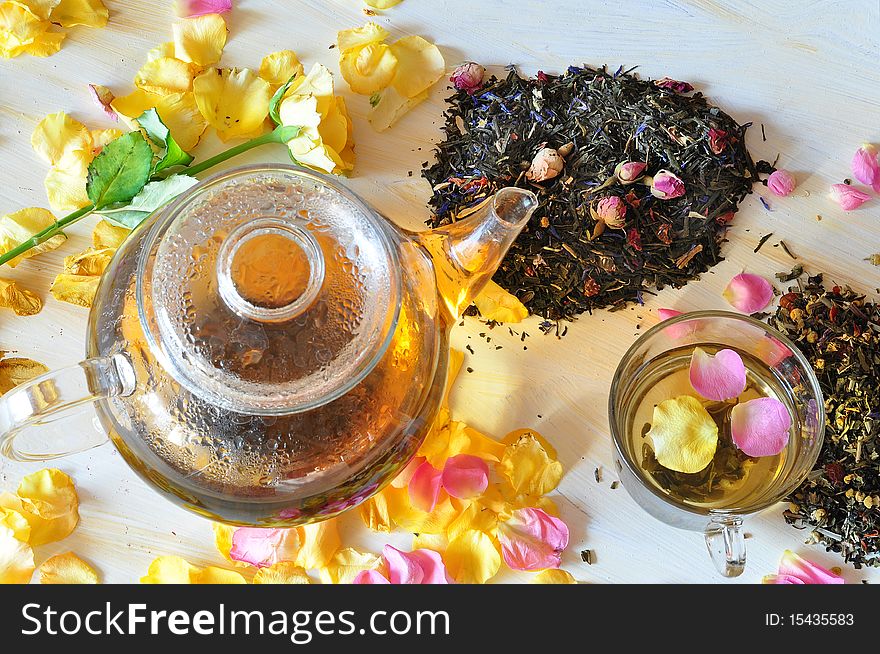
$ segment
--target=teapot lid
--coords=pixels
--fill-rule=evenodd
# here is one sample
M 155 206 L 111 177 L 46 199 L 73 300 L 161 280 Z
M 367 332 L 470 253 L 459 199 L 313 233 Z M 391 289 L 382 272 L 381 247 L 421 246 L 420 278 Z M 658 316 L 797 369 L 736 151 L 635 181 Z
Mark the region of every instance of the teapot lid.
M 390 342 L 399 312 L 400 285 L 397 252 L 389 235 L 390 226 L 354 194 L 325 176 L 288 165 L 256 165 L 225 172 L 196 185 L 167 207 L 148 235 L 139 264 L 137 289 L 139 312 L 151 348 L 170 374 L 191 392 L 216 405 L 244 414 L 279 415 L 309 410 L 339 397 L 355 387 L 378 362 Z

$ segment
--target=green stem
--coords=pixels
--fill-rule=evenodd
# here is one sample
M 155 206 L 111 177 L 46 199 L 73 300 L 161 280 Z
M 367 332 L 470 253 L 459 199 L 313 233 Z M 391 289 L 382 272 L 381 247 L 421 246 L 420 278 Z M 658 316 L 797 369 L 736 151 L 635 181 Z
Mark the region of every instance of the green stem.
M 91 204 L 78 210 L 55 222 L 51 225 L 34 235 L 11 250 L 0 256 L 0 266 L 35 247 L 43 243 L 63 231 L 63 229 L 88 214 L 95 208 Z
M 279 126 L 271 132 L 267 133 L 224 151 L 200 163 L 181 170 L 176 173 L 193 176 L 229 159 L 256 147 L 270 143 L 285 143 L 296 136 L 301 129 L 296 126 Z M 4 254 L 0 255 L 0 266 L 48 240 L 63 231 L 64 229 L 90 213 L 96 208 L 91 204 L 62 218 Z

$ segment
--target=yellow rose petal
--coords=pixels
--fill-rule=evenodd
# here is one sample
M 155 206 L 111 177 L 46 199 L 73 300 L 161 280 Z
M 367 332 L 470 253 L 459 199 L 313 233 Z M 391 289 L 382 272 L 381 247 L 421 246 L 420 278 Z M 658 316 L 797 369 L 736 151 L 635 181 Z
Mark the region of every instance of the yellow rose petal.
M 397 73 L 393 81 L 394 88 L 403 96 L 407 98 L 412 98 L 424 92 L 444 75 L 446 65 L 442 54 L 437 46 L 429 42 L 420 36 L 414 35 L 405 37 L 393 43 L 390 47 L 398 62 Z
M 16 538 L 12 529 L 0 525 L 0 584 L 25 584 L 29 582 L 35 570 L 33 552 L 30 546 Z
M 326 114 L 321 121 L 318 127 L 318 132 L 323 144 L 338 154 L 345 146 L 348 140 L 349 130 L 349 120 L 345 109 L 344 101 L 341 109 L 337 97 L 334 97 Z
M 506 447 L 504 454 L 497 468 L 500 475 L 506 479 L 515 495 L 525 494 L 535 496 L 545 495 L 556 487 L 561 479 L 563 472 L 561 464 L 550 456 L 541 443 L 532 433 L 525 433 L 516 442 Z
M 82 275 L 62 273 L 56 276 L 50 288 L 50 292 L 56 300 L 67 302 L 79 306 L 89 308 L 93 303 L 101 277 L 92 275 Z
M 474 501 L 469 504 L 455 519 L 449 526 L 446 532 L 446 536 L 450 542 L 454 540 L 463 533 L 470 530 L 477 530 L 494 537 L 498 523 L 498 519 L 495 512 L 485 507 L 478 501 Z
M 128 95 L 115 98 L 110 106 L 131 126 L 138 127 L 136 118 L 148 109 L 155 108 L 166 126 L 182 149 L 189 151 L 197 145 L 206 127 L 207 123 L 200 112 L 193 93 L 161 95 L 148 93 L 139 88 Z
M 389 46 L 381 43 L 372 43 L 359 48 L 351 49 L 344 53 L 340 59 L 340 71 L 343 77 L 348 83 L 353 92 L 364 95 L 369 95 L 386 87 L 391 83 L 397 72 L 398 62 L 396 57 Z
M 215 128 L 222 140 L 252 135 L 261 129 L 268 112 L 268 105 L 271 95 L 271 86 L 250 69 L 211 69 L 194 78 L 193 87 L 195 100 L 201 114 L 210 125 Z
M 208 566 L 203 569 L 198 569 L 191 577 L 191 583 L 201 585 L 224 585 L 233 584 L 240 585 L 248 583 L 240 573 L 230 570 L 213 566 Z
M 35 39 L 46 33 L 48 22 L 43 21 L 26 6 L 15 2 L 1 2 L 0 7 L 0 56 L 7 58 L 15 57 L 26 52 L 28 47 L 35 43 Z
M 317 523 L 308 524 L 298 528 L 302 545 L 296 557 L 296 564 L 306 569 L 320 568 L 326 566 L 340 548 L 341 544 L 337 522 L 334 518 Z
M 368 121 L 376 131 L 383 132 L 391 127 L 404 115 L 414 107 L 428 97 L 427 91 L 410 98 L 400 94 L 393 85 L 371 96 L 370 101 L 371 107 L 367 115 Z
M 135 85 L 146 92 L 163 95 L 171 93 L 185 93 L 192 90 L 192 83 L 194 75 L 197 71 L 193 69 L 191 64 L 172 57 L 160 57 L 147 62 L 137 73 L 135 79 Z
M 364 502 L 358 507 L 358 511 L 364 524 L 371 530 L 386 533 L 390 533 L 394 527 L 394 523 L 390 513 L 390 508 L 388 502 L 388 494 L 383 490 Z
M 418 533 L 413 536 L 412 549 L 428 549 L 438 552 L 442 554 L 448 545 L 448 539 L 446 534 L 432 534 Z
M 41 584 L 99 584 L 97 573 L 87 563 L 70 551 L 47 559 L 39 568 Z
M 13 0 L 14 4 L 27 8 L 34 16 L 43 21 L 47 21 L 51 13 L 59 4 L 61 0 Z
M 298 96 L 303 97 L 311 96 L 317 99 L 316 108 L 317 113 L 322 117 L 326 115 L 334 98 L 334 83 L 332 73 L 324 66 L 316 63 L 305 76 L 296 79 L 290 86 L 286 97 Z M 292 124 L 284 121 L 282 115 L 282 124 Z
M 90 130 L 90 133 L 92 141 L 92 154 L 96 156 L 110 141 L 114 140 L 122 135 L 123 131 L 113 128 L 106 129 L 102 129 Z
M 109 12 L 101 0 L 61 0 L 57 7 L 53 10 L 50 17 L 52 22 L 57 23 L 64 27 L 70 27 L 81 25 L 97 28 L 103 27 L 108 23 Z
M 403 0 L 364 0 L 365 4 L 376 9 L 383 10 L 390 8 L 398 4 Z
M 270 566 L 259 569 L 253 578 L 253 584 L 311 584 L 312 580 L 308 576 L 305 570 L 291 562 L 283 561 L 274 564 Z
M 151 61 L 163 57 L 175 57 L 175 48 L 174 43 L 169 41 L 162 43 L 148 51 L 147 56 L 147 61 Z
M 444 493 L 431 512 L 425 512 L 412 506 L 410 502 L 407 488 L 395 488 L 388 486 L 381 492 L 386 495 L 389 513 L 394 522 L 400 529 L 414 533 L 422 533 L 435 534 L 444 533 L 460 512 L 460 507 L 453 504 L 449 496 Z
M 449 575 L 458 583 L 477 584 L 485 583 L 497 574 L 501 564 L 501 556 L 493 540 L 486 534 L 477 530 L 469 530 L 462 533 L 449 542 L 443 557 Z
M 57 112 L 46 116 L 38 123 L 31 137 L 31 143 L 34 150 L 43 160 L 53 166 L 64 165 L 71 158 L 81 158 L 91 151 L 92 139 L 89 130 L 81 123 L 64 112 Z
M 0 217 L 0 254 L 5 254 L 33 235 L 52 225 L 55 221 L 53 214 L 46 209 L 30 207 Z M 62 234 L 57 234 L 41 244 L 7 262 L 10 267 L 14 267 L 25 259 L 56 248 L 62 244 L 67 238 Z
M 546 569 L 536 574 L 529 582 L 533 584 L 578 584 L 577 580 L 567 571 L 560 569 Z
M 516 323 L 520 322 L 529 315 L 528 309 L 524 306 L 520 300 L 490 279 L 481 292 L 475 297 L 474 302 L 482 317 L 487 320 L 492 320 L 505 323 Z
M 12 309 L 17 315 L 22 316 L 33 315 L 41 311 L 43 304 L 39 296 L 28 290 L 21 288 L 16 281 L 2 278 L 0 278 L 0 307 Z
M 175 58 L 188 62 L 192 62 L 202 67 L 213 65 L 219 62 L 227 39 L 227 28 L 224 19 L 218 14 L 206 14 L 198 17 L 182 19 L 172 25 Z
M 350 584 L 361 571 L 374 569 L 378 570 L 382 568 L 384 564 L 382 557 L 371 553 L 363 553 L 351 547 L 340 549 L 328 563 L 319 572 L 322 582 L 326 584 Z
M 33 40 L 23 48 L 23 52 L 32 56 L 41 57 L 48 57 L 60 50 L 62 42 L 66 38 L 66 34 L 62 32 L 50 32 L 46 31 L 35 36 Z
M 92 235 L 93 245 L 96 249 L 111 248 L 118 249 L 131 232 L 126 228 L 114 225 L 103 219 L 96 224 Z
M 197 567 L 192 565 L 182 558 L 177 556 L 162 556 L 155 559 L 150 565 L 146 576 L 142 577 L 139 581 L 143 584 L 190 584 L 192 574 L 199 571 Z
M 500 442 L 506 445 L 514 445 L 521 437 L 530 435 L 537 439 L 546 452 L 550 459 L 558 459 L 557 452 L 551 443 L 539 433 L 533 429 L 523 428 L 509 432 Z
M 291 50 L 283 50 L 266 55 L 262 60 L 259 71 L 259 76 L 271 85 L 278 87 L 284 84 L 294 75 L 298 76 L 304 74 L 304 67 L 300 62 L 295 52 Z
M 97 249 L 99 250 L 91 249 L 81 253 L 65 257 L 64 262 L 64 272 L 71 275 L 94 276 L 98 276 L 102 275 L 114 256 L 115 249 L 109 248 Z
M 418 456 L 425 456 L 430 464 L 438 469 L 442 469 L 448 458 L 461 454 L 468 454 L 479 457 L 492 462 L 500 461 L 506 450 L 505 445 L 493 439 L 489 438 L 462 422 L 453 421 L 439 429 L 432 430 L 418 450 Z
M 676 398 L 662 401 L 654 409 L 651 428 L 647 435 L 653 447 L 655 456 L 660 464 L 670 470 L 687 473 L 695 473 L 704 469 L 713 459 L 718 441 L 718 428 L 714 420 L 698 399 L 690 396 L 680 396 Z
M 0 360 L 0 395 L 23 383 L 48 372 L 48 367 L 41 363 L 27 358 L 10 357 Z
M 19 512 L 11 508 L 0 506 L 0 527 L 11 529 L 15 538 L 23 542 L 28 543 L 30 536 L 30 525 L 25 517 Z
M 337 46 L 341 54 L 345 53 L 349 50 L 373 43 L 378 43 L 383 41 L 388 37 L 389 32 L 374 22 L 370 22 L 362 27 L 339 31 L 337 34 Z
M 93 155 L 83 152 L 81 157 L 68 159 L 64 167 L 52 167 L 45 177 L 44 184 L 50 206 L 57 212 L 64 214 L 77 210 L 90 204 L 86 187 L 88 167 Z
M 17 494 L 21 503 L 21 512 L 31 525 L 30 545 L 39 545 L 63 539 L 73 531 L 79 521 L 78 506 L 78 498 L 73 481 L 69 476 L 57 469 L 42 469 L 23 478 L 18 487 Z

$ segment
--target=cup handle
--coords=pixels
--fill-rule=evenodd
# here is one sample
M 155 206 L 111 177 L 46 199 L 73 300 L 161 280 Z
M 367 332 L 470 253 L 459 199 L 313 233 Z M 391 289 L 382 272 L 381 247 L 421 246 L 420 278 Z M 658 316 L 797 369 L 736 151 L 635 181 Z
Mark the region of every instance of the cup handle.
M 0 454 L 10 459 L 20 461 L 45 461 L 82 451 L 103 443 L 106 439 L 106 435 L 98 441 L 92 439 L 85 443 L 68 440 L 62 443 L 52 443 L 52 451 L 46 452 L 29 451 L 26 444 L 22 447 L 16 440 L 24 430 L 51 422 L 68 414 L 77 407 L 104 398 L 127 395 L 133 392 L 135 387 L 134 369 L 124 355 L 118 354 L 108 357 L 91 358 L 75 365 L 45 374 L 15 387 L 0 398 Z
M 745 567 L 746 557 L 745 540 L 742 528 L 742 517 L 726 517 L 722 519 L 713 519 L 704 530 L 705 541 L 711 558 L 717 570 L 725 577 L 736 577 L 742 574 Z

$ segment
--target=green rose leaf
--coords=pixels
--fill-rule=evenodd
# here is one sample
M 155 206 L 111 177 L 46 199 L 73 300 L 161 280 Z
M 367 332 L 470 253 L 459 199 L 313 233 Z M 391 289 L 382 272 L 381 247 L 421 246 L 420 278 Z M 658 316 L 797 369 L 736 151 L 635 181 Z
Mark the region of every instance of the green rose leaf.
M 127 206 L 97 212 L 106 220 L 116 225 L 131 229 L 137 226 L 152 213 L 198 182 L 194 177 L 177 174 L 160 181 L 149 182 L 131 201 Z
M 164 123 L 155 108 L 146 111 L 137 118 L 137 122 L 154 144 L 166 151 L 153 168 L 154 174 L 171 167 L 178 166 L 185 166 L 193 161 L 193 156 L 183 150 L 175 141 L 169 129 Z
M 269 115 L 276 125 L 281 125 L 281 119 L 279 113 L 279 106 L 291 84 L 296 79 L 297 75 L 293 75 L 288 79 L 286 83 L 279 88 L 273 95 L 269 104 Z
M 88 168 L 87 185 L 87 195 L 96 209 L 100 209 L 116 203 L 127 202 L 140 192 L 149 179 L 151 171 L 153 152 L 143 135 L 138 131 L 124 134 L 107 144 L 97 156 L 93 159 Z

